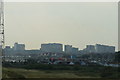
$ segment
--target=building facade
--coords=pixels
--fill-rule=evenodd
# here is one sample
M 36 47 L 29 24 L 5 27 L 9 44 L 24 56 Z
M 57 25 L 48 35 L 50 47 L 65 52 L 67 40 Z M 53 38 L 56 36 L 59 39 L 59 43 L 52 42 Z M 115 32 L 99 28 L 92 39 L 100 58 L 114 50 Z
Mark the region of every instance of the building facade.
M 115 47 L 114 46 L 110 46 L 106 45 L 97 44 L 95 45 L 87 45 L 85 49 L 82 51 L 85 53 L 115 53 Z
M 24 51 L 25 49 L 25 44 L 21 44 L 15 43 L 13 49 L 16 51 Z
M 63 52 L 63 45 L 59 43 L 49 43 L 47 44 L 41 44 L 41 51 L 44 52 L 48 52 L 59 53 Z
M 96 44 L 95 47 L 96 53 L 115 53 L 115 47 L 114 46 L 110 46 L 98 44 Z
M 89 53 L 95 53 L 96 52 L 95 47 L 94 45 L 87 45 L 86 47 L 86 51 Z
M 72 53 L 72 45 L 65 45 L 64 48 L 65 53 Z
M 78 48 L 72 47 L 72 45 L 65 45 L 64 48 L 65 53 L 67 53 L 72 54 L 73 52 L 73 54 L 78 53 Z

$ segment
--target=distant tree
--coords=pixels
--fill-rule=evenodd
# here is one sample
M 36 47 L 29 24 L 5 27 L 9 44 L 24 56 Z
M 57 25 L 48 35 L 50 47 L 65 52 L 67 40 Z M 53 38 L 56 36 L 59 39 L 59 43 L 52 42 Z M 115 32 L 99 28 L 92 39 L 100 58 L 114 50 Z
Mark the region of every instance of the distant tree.
M 120 63 L 120 51 L 115 53 L 115 57 L 114 61 Z

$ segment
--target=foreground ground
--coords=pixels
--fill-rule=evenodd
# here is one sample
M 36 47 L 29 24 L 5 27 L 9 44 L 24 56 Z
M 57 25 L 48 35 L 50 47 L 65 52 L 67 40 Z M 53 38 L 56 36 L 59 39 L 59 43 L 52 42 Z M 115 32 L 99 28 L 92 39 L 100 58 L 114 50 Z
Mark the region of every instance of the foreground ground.
M 74 65 L 56 65 L 40 64 L 17 64 L 19 63 L 10 64 L 6 63 L 8 64 L 4 64 L 3 73 L 3 78 L 119 78 L 120 74 L 120 68 L 108 67 L 101 66 L 95 65 L 86 66 Z
M 3 68 L 3 78 L 99 78 L 101 77 L 97 75 L 99 74 L 84 73 L 80 73 L 76 71 L 64 70 L 54 70 L 56 71 L 52 70 L 54 71 L 50 70 L 31 70 L 16 68 Z

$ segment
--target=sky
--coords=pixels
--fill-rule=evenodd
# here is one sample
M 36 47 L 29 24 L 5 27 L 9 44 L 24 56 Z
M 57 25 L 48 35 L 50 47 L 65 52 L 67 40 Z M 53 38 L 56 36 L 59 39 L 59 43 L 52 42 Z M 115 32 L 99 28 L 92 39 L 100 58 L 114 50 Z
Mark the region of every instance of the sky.
M 26 47 L 26 49 L 39 49 L 41 44 L 44 43 L 61 43 L 65 45 L 69 44 L 79 48 L 80 50 L 85 48 L 87 44 L 88 45 L 95 45 L 96 43 L 101 44 L 109 45 L 111 46 L 115 46 L 117 51 L 118 47 L 118 8 L 117 3 L 113 2 L 45 2 L 47 3 L 41 2 L 7 2 L 4 4 L 5 32 L 5 45 L 9 45 L 12 46 L 16 42 L 21 43 L 25 43 Z

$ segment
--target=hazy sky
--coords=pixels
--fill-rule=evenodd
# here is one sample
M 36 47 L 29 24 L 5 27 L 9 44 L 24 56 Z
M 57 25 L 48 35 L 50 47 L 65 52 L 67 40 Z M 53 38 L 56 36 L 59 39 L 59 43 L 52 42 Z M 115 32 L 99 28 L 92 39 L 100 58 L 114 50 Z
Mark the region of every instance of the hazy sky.
M 89 3 L 81 3 L 83 2 L 75 3 L 70 3 L 66 2 L 62 3 L 44 3 L 40 2 L 32 3 L 24 2 L 18 3 L 12 2 L 10 3 L 5 3 L 4 9 L 5 19 L 5 44 L 11 46 L 15 43 L 13 42 L 25 43 L 26 45 L 26 49 L 38 49 L 40 48 L 40 44 L 45 43 L 54 42 L 72 45 L 81 49 L 85 48 L 86 45 L 99 43 L 100 44 L 105 44 L 118 47 L 118 20 L 117 3 L 97 3 L 93 2 Z

